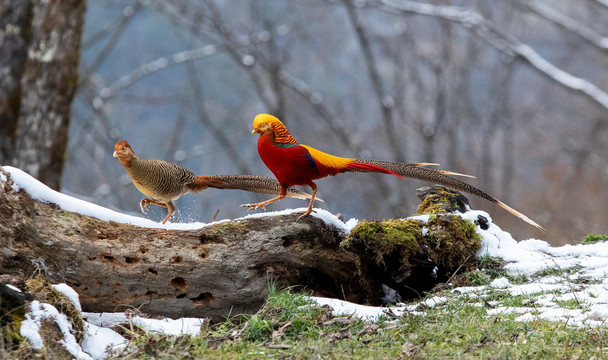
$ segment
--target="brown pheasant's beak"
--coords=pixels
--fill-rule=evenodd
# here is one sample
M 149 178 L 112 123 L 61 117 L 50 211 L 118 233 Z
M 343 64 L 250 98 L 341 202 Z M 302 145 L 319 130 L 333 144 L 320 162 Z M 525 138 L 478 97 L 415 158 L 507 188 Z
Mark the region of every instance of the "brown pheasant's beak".
M 113 152 L 113 157 L 118 157 L 116 150 Z

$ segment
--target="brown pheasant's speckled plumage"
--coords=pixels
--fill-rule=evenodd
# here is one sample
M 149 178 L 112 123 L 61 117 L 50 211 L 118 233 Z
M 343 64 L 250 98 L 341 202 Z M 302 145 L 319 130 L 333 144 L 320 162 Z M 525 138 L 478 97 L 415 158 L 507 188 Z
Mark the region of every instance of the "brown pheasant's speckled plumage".
M 154 200 L 166 202 L 176 199 L 189 192 L 188 185 L 192 183 L 196 180 L 196 176 L 193 172 L 166 161 L 141 159 L 135 156 L 131 159 L 131 166 L 124 168 L 132 180 L 136 188 L 145 195 Z
M 151 204 L 168 207 L 168 215 L 163 221 L 163 225 L 176 210 L 172 202 L 188 192 L 198 193 L 208 187 L 223 189 L 235 189 L 265 194 L 278 195 L 281 189 L 279 183 L 274 179 L 266 177 L 247 175 L 215 175 L 209 176 L 197 175 L 190 171 L 177 165 L 161 160 L 148 160 L 137 157 L 127 142 L 123 140 L 118 142 L 115 146 L 114 156 L 118 157 L 136 188 L 147 197 L 140 202 L 140 207 L 144 214 Z M 294 198 L 309 199 L 311 195 L 295 189 L 289 188 L 287 195 Z

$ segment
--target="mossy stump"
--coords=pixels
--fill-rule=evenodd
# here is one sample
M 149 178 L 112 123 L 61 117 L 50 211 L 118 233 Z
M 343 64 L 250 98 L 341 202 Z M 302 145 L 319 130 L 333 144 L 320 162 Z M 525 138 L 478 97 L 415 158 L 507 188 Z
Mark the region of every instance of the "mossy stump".
M 442 187 L 437 187 L 425 192 L 427 196 L 419 208 L 419 215 L 429 215 L 428 221 L 413 219 L 374 221 L 361 221 L 341 245 L 358 256 L 359 276 L 370 297 L 366 302 L 374 304 L 418 298 L 438 284 L 448 280 L 452 274 L 473 258 L 481 246 L 481 238 L 476 229 L 476 225 L 450 212 L 455 210 L 466 211 L 467 199 L 459 193 Z M 389 299 L 382 296 L 386 291 L 383 285 L 396 291 L 400 297 Z

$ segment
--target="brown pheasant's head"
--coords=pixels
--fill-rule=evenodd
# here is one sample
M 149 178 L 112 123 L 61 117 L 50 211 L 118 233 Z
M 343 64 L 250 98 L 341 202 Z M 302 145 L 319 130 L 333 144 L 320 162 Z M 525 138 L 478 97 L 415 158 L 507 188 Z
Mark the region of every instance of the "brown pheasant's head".
M 113 157 L 118 157 L 119 161 L 126 167 L 130 167 L 131 163 L 131 160 L 135 155 L 129 144 L 124 140 L 116 142 Z

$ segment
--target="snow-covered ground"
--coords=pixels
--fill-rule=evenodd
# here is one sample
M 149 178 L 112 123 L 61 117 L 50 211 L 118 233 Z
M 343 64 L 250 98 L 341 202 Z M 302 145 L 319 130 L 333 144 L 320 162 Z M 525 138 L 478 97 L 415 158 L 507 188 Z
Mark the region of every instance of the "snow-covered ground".
M 488 230 L 477 229 L 483 239 L 483 246 L 478 255 L 488 255 L 501 258 L 508 262 L 506 268 L 511 275 L 526 275 L 532 280 L 522 284 L 511 284 L 507 278 L 496 279 L 488 286 L 454 288 L 453 292 L 473 298 L 482 297 L 491 292 L 502 291 L 513 296 L 527 296 L 530 307 L 507 307 L 495 302 L 487 314 L 518 314 L 517 321 L 533 321 L 537 319 L 566 322 L 571 325 L 583 327 L 608 326 L 608 243 L 554 247 L 539 239 L 517 241 L 491 221 L 491 217 L 486 212 L 473 210 L 460 215 L 473 221 L 481 214 L 490 220 Z M 41 320 L 49 317 L 53 318 L 64 335 L 62 343 L 73 356 L 79 359 L 104 358 L 108 349 L 119 350 L 127 346 L 128 341 L 110 328 L 115 325 L 130 323 L 143 329 L 171 335 L 198 334 L 203 320 L 190 318 L 154 320 L 120 313 L 104 314 L 84 313 L 86 334 L 82 343 L 78 344 L 72 334 L 69 322 L 51 305 L 35 301 L 30 304 L 31 309 L 21 327 L 21 334 L 28 338 L 34 348 L 42 347 L 42 340 L 38 332 Z M 54 203 L 65 209 L 107 221 L 112 221 L 146 227 L 173 229 L 194 229 L 209 225 L 204 223 L 168 223 L 163 225 L 141 217 L 126 215 L 52 190 L 26 173 L 16 168 L 5 166 L 4 170 L 10 173 L 15 189 L 23 189 L 37 200 Z M 347 314 L 373 320 L 384 314 L 387 308 L 358 305 L 335 299 L 312 297 L 313 302 L 331 305 L 335 315 Z M 440 306 L 448 300 L 444 297 L 435 296 L 415 304 L 392 307 L 391 311 L 397 315 L 407 312 L 416 312 L 419 306 L 429 307 Z M 316 216 L 348 233 L 358 222 L 355 218 L 344 222 L 323 209 L 317 209 Z M 77 293 L 66 284 L 59 284 L 54 287 L 67 295 L 79 310 L 80 306 Z M 299 208 L 275 212 L 251 214 L 243 218 L 281 215 L 304 210 Z M 561 304 L 575 299 L 579 306 L 562 308 Z M 538 273 L 547 269 L 557 269 L 561 271 L 544 272 L 551 275 L 542 276 Z M 0 173 L 0 181 L 6 182 L 7 178 Z

